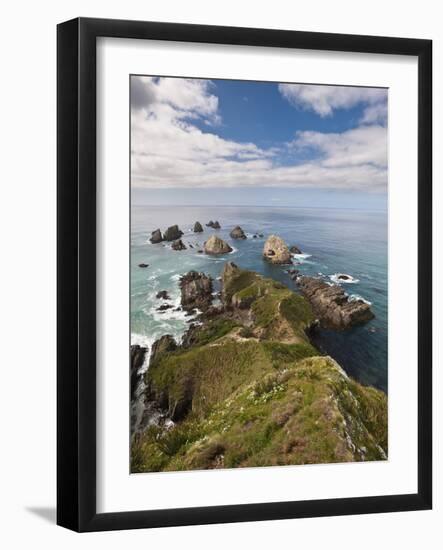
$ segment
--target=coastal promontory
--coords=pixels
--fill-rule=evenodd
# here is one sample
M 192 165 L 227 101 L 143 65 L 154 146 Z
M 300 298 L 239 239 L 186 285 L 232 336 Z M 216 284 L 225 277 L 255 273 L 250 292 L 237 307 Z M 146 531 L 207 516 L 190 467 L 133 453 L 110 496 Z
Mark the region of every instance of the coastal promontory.
M 364 323 L 374 318 L 370 305 L 361 299 L 351 299 L 339 285 L 327 283 L 318 278 L 301 276 L 296 279 L 297 284 L 302 292 L 307 298 L 311 304 L 315 313 L 320 319 L 323 325 L 328 328 L 341 329 L 345 329 L 352 326 Z
M 144 376 L 146 402 L 158 420 L 141 427 L 132 439 L 131 472 L 182 470 L 383 460 L 387 458 L 387 397 L 382 391 L 356 383 L 331 357 L 321 354 L 310 341 L 307 332 L 316 316 L 308 300 L 282 284 L 227 262 L 221 273 L 221 305 L 200 315 L 197 323 L 192 324 L 179 346 L 169 335 L 154 344 L 149 368 Z M 190 272 L 179 282 L 182 290 L 192 283 L 204 281 L 205 274 Z M 204 282 L 205 294 L 209 295 L 209 283 Z

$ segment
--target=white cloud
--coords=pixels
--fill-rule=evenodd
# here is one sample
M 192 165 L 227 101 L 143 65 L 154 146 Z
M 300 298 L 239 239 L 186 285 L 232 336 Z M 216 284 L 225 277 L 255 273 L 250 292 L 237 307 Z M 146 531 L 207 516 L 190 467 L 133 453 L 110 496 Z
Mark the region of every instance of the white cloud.
M 149 112 L 153 113 L 167 106 L 170 114 L 174 119 L 187 118 L 197 118 L 202 117 L 209 121 L 219 123 L 218 106 L 218 97 L 210 93 L 211 82 L 206 80 L 174 78 L 132 77 L 131 84 L 131 105 L 134 110 L 144 109 Z M 165 116 L 166 108 L 163 113 Z
M 386 104 L 387 96 L 387 90 L 378 88 L 369 88 L 342 86 L 309 85 L 299 84 L 279 84 L 279 92 L 294 106 L 309 110 L 312 110 L 322 117 L 331 116 L 336 109 L 348 109 L 354 107 L 359 104 L 376 105 Z
M 364 110 L 363 115 L 360 122 L 364 124 L 386 124 L 388 115 L 387 102 L 381 102 L 371 105 L 367 106 Z
M 385 127 L 375 125 L 373 126 L 363 126 L 340 133 L 324 133 L 308 131 L 302 132 L 298 132 L 296 138 L 292 144 L 296 149 L 309 148 L 319 152 L 322 156 L 320 162 L 323 167 L 338 167 L 372 165 L 385 170 L 387 166 L 387 133 Z
M 137 77 L 139 82 L 131 87 L 132 102 L 131 121 L 131 177 L 132 185 L 145 188 L 166 187 L 198 187 L 276 186 L 280 187 L 305 186 L 384 190 L 387 182 L 386 157 L 386 127 L 370 124 L 343 133 L 327 134 L 316 132 L 302 132 L 296 134 L 294 141 L 284 147 L 285 164 L 278 163 L 283 149 L 274 148 L 264 149 L 253 143 L 242 143 L 222 138 L 215 131 L 220 121 L 218 99 L 214 93 L 214 86 L 207 81 L 167 78 L 158 79 Z M 208 124 L 208 131 L 201 130 L 197 125 L 197 121 Z M 307 150 L 311 160 L 300 162 L 300 158 Z

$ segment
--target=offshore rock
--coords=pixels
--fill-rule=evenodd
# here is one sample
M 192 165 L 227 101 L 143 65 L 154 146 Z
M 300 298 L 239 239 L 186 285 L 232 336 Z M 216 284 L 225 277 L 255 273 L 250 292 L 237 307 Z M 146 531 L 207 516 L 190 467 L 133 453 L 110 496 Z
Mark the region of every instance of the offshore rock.
M 151 233 L 150 241 L 152 244 L 156 244 L 161 242 L 164 240 L 162 235 L 160 229 L 157 229 Z
M 286 244 L 283 239 L 275 235 L 270 235 L 265 243 L 263 251 L 263 257 L 271 263 L 276 264 L 291 264 L 291 255 L 289 250 Z
M 174 225 L 169 227 L 168 228 L 164 234 L 164 240 L 169 241 L 174 241 L 180 238 L 183 234 L 183 232 L 179 229 L 178 225 Z
M 204 244 L 204 249 L 205 253 L 213 255 L 229 253 L 233 250 L 227 243 L 216 235 L 212 235 Z
M 318 316 L 325 327 L 336 329 L 345 329 L 355 325 L 364 323 L 374 318 L 370 305 L 362 300 L 350 300 L 344 290 L 338 285 L 330 285 L 319 279 L 311 277 L 302 276 L 297 278 L 297 284 L 304 295 L 309 301 L 314 311 Z
M 172 243 L 171 248 L 176 251 L 186 250 L 186 247 L 181 239 L 178 239 Z
M 230 233 L 230 237 L 234 239 L 245 239 L 247 238 L 243 230 L 240 226 L 237 225 Z
M 189 311 L 197 308 L 202 311 L 206 311 L 212 304 L 212 293 L 213 291 L 212 278 L 206 274 L 193 271 L 191 271 L 180 278 L 181 302 L 183 309 Z
M 210 227 L 214 229 L 220 229 L 221 227 L 218 221 L 215 221 L 215 222 L 211 220 L 205 225 L 208 227 Z

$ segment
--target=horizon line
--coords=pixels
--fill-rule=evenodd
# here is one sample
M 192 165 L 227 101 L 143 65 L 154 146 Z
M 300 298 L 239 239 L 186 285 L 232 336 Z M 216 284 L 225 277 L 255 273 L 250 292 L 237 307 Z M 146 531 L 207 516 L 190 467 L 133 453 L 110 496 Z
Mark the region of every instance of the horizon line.
M 372 208 L 368 209 L 361 207 L 344 207 L 322 206 L 308 206 L 276 205 L 264 205 L 232 204 L 217 204 L 215 208 L 239 207 L 262 208 L 271 208 L 292 209 L 296 208 L 303 209 L 316 209 L 339 210 L 360 210 L 378 212 L 387 212 L 388 208 L 380 209 Z M 134 203 L 131 202 L 131 206 L 150 207 L 202 207 L 213 208 L 214 204 L 156 204 Z

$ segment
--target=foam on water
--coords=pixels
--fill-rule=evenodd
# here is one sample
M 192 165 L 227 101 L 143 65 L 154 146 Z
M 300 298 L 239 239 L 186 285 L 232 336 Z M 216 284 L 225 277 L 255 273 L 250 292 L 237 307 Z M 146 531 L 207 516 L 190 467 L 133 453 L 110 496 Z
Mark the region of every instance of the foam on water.
M 263 241 L 271 234 L 279 235 L 287 243 L 297 242 L 304 252 L 300 254 L 291 254 L 291 260 L 301 275 L 318 277 L 329 284 L 353 285 L 358 291 L 351 300 L 364 295 L 364 301 L 372 301 L 379 329 L 376 333 L 369 333 L 366 327 L 357 327 L 350 332 L 337 333 L 321 332 L 319 344 L 343 366 L 354 377 L 364 382 L 384 388 L 387 380 L 387 216 L 383 213 L 354 212 L 350 210 L 260 207 L 186 206 L 133 206 L 131 218 L 131 261 L 131 327 L 134 334 L 147 334 L 151 342 L 166 334 L 170 334 L 179 342 L 192 320 L 192 316 L 185 316 L 183 311 L 172 311 L 178 304 L 180 276 L 192 270 L 209 274 L 214 279 L 215 289 L 219 290 L 219 278 L 224 262 L 232 260 L 241 268 L 255 271 L 279 281 L 297 292 L 297 287 L 286 272 L 287 266 L 269 265 L 262 257 Z M 163 229 L 176 223 L 184 233 L 183 240 L 188 249 L 178 252 L 172 251 L 161 244 L 154 246 L 147 238 L 156 227 Z M 217 234 L 235 249 L 230 253 L 216 257 L 197 252 L 211 234 Z M 237 224 L 244 229 L 247 239 L 238 241 L 231 239 L 229 233 Z M 215 233 L 204 225 L 206 220 L 219 218 L 222 228 Z M 155 299 L 158 290 L 166 290 L 171 298 L 171 302 Z M 203 224 L 204 233 L 195 235 L 191 229 L 197 219 Z M 337 275 L 352 270 L 352 280 L 337 280 Z M 174 304 L 173 308 L 161 313 L 156 310 L 161 304 Z M 149 263 L 149 269 L 138 269 L 138 263 Z M 253 239 L 259 232 L 265 237 Z M 364 254 L 360 246 L 365 241 Z
M 361 301 L 371 306 L 372 304 L 373 303 L 368 300 L 367 300 L 358 294 L 352 294 L 348 296 L 349 301 Z
M 360 280 L 355 278 L 350 275 L 342 273 L 336 273 L 334 274 L 329 276 L 329 277 L 334 283 L 339 284 L 343 283 L 346 284 L 355 284 L 360 282 Z M 339 277 L 344 276 L 349 277 L 346 279 L 342 279 Z

